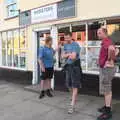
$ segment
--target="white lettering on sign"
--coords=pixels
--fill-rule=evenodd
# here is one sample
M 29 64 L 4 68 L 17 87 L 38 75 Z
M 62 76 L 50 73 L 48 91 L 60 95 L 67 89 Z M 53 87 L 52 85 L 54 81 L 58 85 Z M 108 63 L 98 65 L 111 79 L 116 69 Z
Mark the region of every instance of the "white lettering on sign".
M 31 19 L 32 23 L 40 22 L 50 20 L 57 19 L 57 4 L 52 4 L 54 5 L 51 5 L 39 8 L 35 9 L 31 11 Z

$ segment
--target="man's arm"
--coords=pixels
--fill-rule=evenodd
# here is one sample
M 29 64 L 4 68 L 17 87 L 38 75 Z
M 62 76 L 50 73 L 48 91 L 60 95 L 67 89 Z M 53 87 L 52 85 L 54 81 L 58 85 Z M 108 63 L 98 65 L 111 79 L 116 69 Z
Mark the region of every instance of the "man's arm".
M 43 63 L 41 59 L 38 59 L 38 62 L 40 66 L 42 72 L 45 72 L 45 68 Z
M 78 57 L 77 56 L 80 52 L 80 47 L 77 43 L 73 46 L 73 50 L 71 54 L 70 52 L 69 58 L 73 60 L 74 60 Z
M 44 55 L 43 50 L 43 48 L 41 48 L 39 52 L 39 55 L 38 62 L 40 66 L 42 72 L 45 72 L 45 67 L 42 59 L 43 57 L 43 53 Z
M 69 54 L 69 58 L 73 60 L 75 60 L 77 56 L 77 53 L 75 52 L 73 52 Z
M 70 54 L 70 53 L 63 52 L 61 56 L 63 58 L 69 58 Z

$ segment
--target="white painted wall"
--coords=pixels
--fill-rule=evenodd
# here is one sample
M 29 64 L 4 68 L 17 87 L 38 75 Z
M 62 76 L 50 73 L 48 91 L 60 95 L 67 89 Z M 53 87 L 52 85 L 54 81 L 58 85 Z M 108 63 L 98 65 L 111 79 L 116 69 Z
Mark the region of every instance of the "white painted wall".
M 120 15 L 120 0 L 77 0 L 77 8 L 78 10 L 77 15 L 80 20 L 89 19 L 102 17 L 113 16 Z

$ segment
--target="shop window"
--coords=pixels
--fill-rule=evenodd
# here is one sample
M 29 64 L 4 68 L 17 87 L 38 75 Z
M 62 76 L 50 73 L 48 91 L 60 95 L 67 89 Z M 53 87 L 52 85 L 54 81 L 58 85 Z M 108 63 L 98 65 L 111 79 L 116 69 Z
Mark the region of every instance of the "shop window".
M 107 27 L 109 37 L 111 38 L 114 44 L 119 45 L 120 45 L 120 24 L 108 24 Z
M 19 29 L 15 30 L 3 32 L 1 34 L 2 50 L 2 66 L 12 67 L 19 68 L 25 68 L 26 66 L 26 57 L 27 47 L 23 47 L 23 45 L 21 48 L 21 41 L 24 41 L 23 39 L 24 39 L 23 37 L 22 40 L 21 39 L 20 33 L 19 32 L 23 30 L 17 30 Z
M 7 64 L 8 66 L 12 66 L 12 59 L 13 53 L 13 49 L 9 49 L 9 51 L 7 53 Z
M 2 65 L 5 66 L 6 66 L 6 50 L 4 49 L 2 49 Z
M 102 41 L 98 39 L 97 35 L 97 31 L 100 27 L 100 23 L 99 25 L 98 22 L 94 22 L 96 23 L 88 24 L 88 38 L 87 47 L 88 45 L 87 50 L 87 57 L 86 55 L 87 61 L 87 71 L 98 71 L 99 69 L 97 65 L 97 62 L 99 57 L 99 53 L 101 42 Z
M 20 43 L 19 45 L 20 40 L 19 42 L 20 39 L 19 34 L 19 30 L 14 30 L 13 33 L 14 46 L 14 49 L 19 49 L 20 47 Z
M 58 29 L 58 33 L 62 33 L 69 32 L 70 31 L 70 27 L 63 27 Z
M 6 66 L 7 64 L 7 53 L 6 55 L 7 51 L 7 34 L 8 33 L 5 32 L 1 33 L 1 37 L 2 45 L 2 65 Z
M 65 63 L 65 59 L 62 58 L 61 55 L 63 53 L 64 47 L 63 47 L 65 42 L 64 39 L 64 34 L 65 32 L 69 32 L 70 31 L 70 27 L 62 27 L 58 29 L 58 44 L 62 45 L 61 46 L 58 52 L 58 60 L 59 64 L 58 62 L 59 67 L 63 67 Z
M 88 48 L 88 53 L 87 60 L 88 68 L 87 66 L 88 70 L 89 71 L 98 71 L 99 69 L 97 65 L 99 53 L 100 48 L 98 47 L 88 47 L 87 50 Z
M 28 42 L 26 40 L 25 29 L 21 29 L 20 32 L 20 48 L 22 49 L 26 48 L 27 44 L 26 42 Z
M 95 22 L 96 23 L 90 24 L 88 26 L 88 44 L 87 42 L 88 46 L 100 46 L 101 42 L 102 41 L 98 39 L 97 35 L 97 31 L 100 27 L 100 25 Z
M 117 24 L 108 24 L 107 26 L 108 34 L 111 39 L 118 49 L 120 50 L 120 23 L 115 23 Z M 120 54 L 119 54 L 116 59 L 116 64 L 115 62 L 116 66 L 116 72 L 119 73 L 120 73 Z
M 13 17 L 18 15 L 19 13 L 17 10 L 17 0 L 6 0 L 6 5 L 7 13 L 7 17 Z
M 6 44 L 7 36 L 6 32 L 4 32 L 1 34 L 2 38 L 1 41 L 2 39 L 2 48 L 6 48 Z
M 78 25 L 76 26 L 72 26 L 72 31 L 73 39 L 74 39 L 78 42 L 81 47 L 85 47 L 86 43 L 86 36 L 85 25 Z
M 85 25 L 75 25 L 77 26 L 72 26 L 72 37 L 74 41 L 75 41 L 79 44 L 81 48 L 81 53 L 80 51 L 81 56 L 80 54 L 81 58 L 81 64 L 83 69 L 85 70 L 86 68 L 86 50 L 85 46 L 86 42 L 85 43 L 86 38 L 85 27 Z M 61 49 L 59 51 L 59 67 L 63 67 L 65 63 L 65 59 L 63 59 L 62 60 L 61 55 L 64 49 L 63 45 L 65 44 L 64 38 L 64 34 L 66 31 L 70 31 L 70 27 L 66 27 L 58 29 L 58 41 L 60 45 L 61 43 Z
M 88 59 L 87 60 L 87 66 L 88 64 L 87 69 L 89 71 L 98 71 L 99 69 L 97 65 L 97 62 L 100 48 L 101 40 L 100 41 L 97 37 L 97 34 L 95 35 L 94 32 L 95 30 L 96 32 L 97 33 L 97 29 L 99 29 L 97 27 L 93 27 L 93 24 L 91 28 L 91 25 L 89 25 L 88 34 L 89 34 L 88 37 L 88 43 L 87 54 L 88 52 L 87 58 L 90 58 Z M 113 42 L 116 46 L 116 47 L 120 49 L 120 30 L 119 32 L 120 28 L 120 24 L 108 24 L 107 27 L 109 37 L 111 38 Z M 118 55 L 117 58 L 115 65 L 116 63 L 116 72 L 119 72 L 120 74 L 120 55 Z
M 20 50 L 20 68 L 25 68 L 26 62 L 26 50 Z
M 101 45 L 101 40 L 98 39 L 97 35 L 97 31 L 100 27 L 101 26 L 97 23 L 91 23 L 93 24 L 88 24 L 88 29 L 87 34 L 88 32 L 88 39 L 86 36 L 86 29 L 85 25 L 77 25 L 72 26 L 72 36 L 75 41 L 80 45 L 81 49 L 80 56 L 81 60 L 81 64 L 83 71 L 86 70 L 84 71 L 90 72 L 94 72 L 99 71 L 99 68 L 97 64 L 99 56 L 100 49 Z M 116 47 L 120 49 L 120 24 L 116 23 L 118 24 L 108 24 L 107 27 L 109 37 L 111 37 L 113 41 L 116 46 Z M 61 49 L 59 53 L 59 67 L 62 67 L 64 64 L 64 60 L 61 59 L 61 54 L 63 49 L 63 44 L 65 43 L 64 38 L 64 32 L 68 30 L 68 27 L 64 28 L 58 30 L 58 42 L 62 45 Z M 117 57 L 115 64 L 116 64 L 116 72 L 119 73 L 120 73 L 120 53 Z M 69 29 L 70 31 L 70 28 Z
M 83 70 L 86 70 L 86 34 L 85 25 L 75 25 L 77 26 L 72 26 L 72 35 L 74 40 L 80 45 L 81 49 L 80 53 L 81 65 Z
M 13 39 L 14 41 L 13 36 L 13 32 L 12 31 L 8 31 L 7 34 L 8 38 L 7 41 L 7 45 L 8 49 L 12 49 L 14 47 L 14 43 Z
M 81 66 L 83 70 L 86 70 L 86 61 L 87 63 L 86 58 L 86 48 L 85 47 L 81 47 L 80 56 L 81 62 Z
M 25 68 L 26 63 L 26 59 L 27 49 L 26 50 L 27 46 L 27 41 L 25 40 L 27 40 L 26 36 L 25 29 L 21 29 L 20 32 L 20 39 L 19 37 L 20 41 L 19 40 L 20 48 L 20 66 L 21 68 Z

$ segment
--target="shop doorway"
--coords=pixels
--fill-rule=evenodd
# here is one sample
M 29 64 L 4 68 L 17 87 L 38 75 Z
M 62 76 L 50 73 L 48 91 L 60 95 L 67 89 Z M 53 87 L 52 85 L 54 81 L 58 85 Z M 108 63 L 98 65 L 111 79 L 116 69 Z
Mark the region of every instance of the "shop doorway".
M 37 59 L 38 61 L 39 57 L 40 48 L 44 46 L 44 42 L 46 37 L 49 36 L 50 36 L 50 30 L 45 30 L 43 31 L 38 31 L 37 34 Z M 38 81 L 37 79 L 37 84 L 39 84 L 41 79 L 40 78 L 41 74 L 40 67 L 39 63 L 37 61 L 37 67 L 38 65 L 37 70 L 37 75 Z

